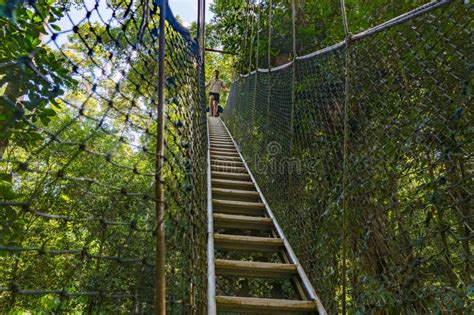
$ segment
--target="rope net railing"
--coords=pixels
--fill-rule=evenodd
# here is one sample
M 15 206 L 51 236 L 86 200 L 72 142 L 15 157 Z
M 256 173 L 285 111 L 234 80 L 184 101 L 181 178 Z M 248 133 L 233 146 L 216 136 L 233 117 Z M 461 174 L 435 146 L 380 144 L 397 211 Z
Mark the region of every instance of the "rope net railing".
M 233 83 L 223 118 L 229 127 L 294 250 L 329 313 L 384 314 L 469 313 L 472 309 L 472 243 L 473 231 L 472 194 L 472 113 L 469 107 L 472 102 L 472 51 L 470 31 L 472 27 L 472 6 L 458 1 L 445 1 L 413 11 L 404 18 L 386 24 L 380 29 L 348 37 L 346 41 L 324 50 L 294 59 L 292 63 L 277 69 L 261 69 L 241 77 Z
M 203 96 L 203 69 L 196 44 L 168 11 L 166 24 L 164 160 L 163 169 L 156 169 L 158 130 L 157 126 L 159 50 L 159 1 L 41 1 L 9 2 L 1 7 L 0 92 L 0 310 L 9 313 L 151 313 L 155 310 L 156 268 L 156 228 L 165 223 L 166 245 L 167 310 L 172 314 L 202 314 L 206 299 L 205 295 L 206 169 L 207 132 Z M 163 201 L 165 206 L 165 222 L 157 222 L 156 209 Z M 164 190 L 164 201 L 155 195 L 160 179 Z

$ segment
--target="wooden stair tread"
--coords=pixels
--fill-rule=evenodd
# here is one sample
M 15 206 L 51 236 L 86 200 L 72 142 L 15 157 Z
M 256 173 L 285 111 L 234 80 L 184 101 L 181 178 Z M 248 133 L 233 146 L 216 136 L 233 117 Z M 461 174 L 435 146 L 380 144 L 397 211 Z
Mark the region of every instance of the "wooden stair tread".
M 245 189 L 248 191 L 253 191 L 256 189 L 255 188 L 254 184 L 250 181 L 226 180 L 228 179 L 214 179 L 214 177 L 211 181 L 212 185 L 212 187 L 230 187 L 234 188 Z
M 232 180 L 218 179 L 214 179 L 213 177 L 212 182 L 213 182 L 217 184 L 223 184 L 234 185 L 249 186 L 254 187 L 254 186 L 253 182 L 249 181 L 240 181 Z
M 267 217 L 262 217 L 239 215 L 231 214 L 213 213 L 214 223 L 215 228 L 223 228 L 240 229 L 244 230 L 248 229 L 255 230 L 268 230 L 272 228 L 273 224 L 272 220 Z
M 228 160 L 241 161 L 241 160 L 240 156 L 234 156 L 224 155 L 218 154 L 211 152 L 211 161 L 215 159 L 223 159 Z
M 292 264 L 273 263 L 263 262 L 245 261 L 233 260 L 215 259 L 215 265 L 216 275 L 223 275 L 244 277 L 267 278 L 283 278 L 290 277 L 296 274 L 297 270 L 296 265 Z
M 249 179 L 250 177 L 250 175 L 246 173 L 233 173 L 227 172 L 211 171 L 211 176 L 214 178 L 223 178 L 221 177 L 228 178 L 245 179 Z
M 215 155 L 226 158 L 236 158 L 240 160 L 240 155 L 236 152 L 238 151 L 232 152 L 227 152 L 221 151 L 211 150 L 211 158 L 213 154 L 214 155 Z
M 246 251 L 273 252 L 284 246 L 283 245 L 283 240 L 278 238 L 262 237 L 223 234 L 215 233 L 214 238 L 215 247 L 219 249 L 241 250 Z
M 233 312 L 247 312 L 261 314 L 289 314 L 315 312 L 317 310 L 316 305 L 313 301 L 285 300 L 281 299 L 254 298 L 248 297 L 218 296 L 215 297 L 218 311 Z
M 222 198 L 226 197 L 231 199 L 221 199 L 213 198 L 213 208 L 215 213 L 223 213 L 239 215 L 254 216 L 262 216 L 264 212 L 265 208 L 264 204 L 259 202 L 252 202 L 246 201 L 236 200 L 232 200 L 230 196 L 220 196 Z M 240 197 L 234 197 L 234 199 L 238 198 L 243 199 L 241 195 Z M 255 195 L 254 197 L 246 197 L 256 199 Z
M 216 160 L 212 160 L 214 161 L 211 161 L 211 166 L 231 166 L 238 167 L 242 167 L 245 165 L 241 162 L 237 161 Z
M 232 143 L 228 143 L 216 142 L 211 141 L 211 143 L 210 147 L 213 148 L 225 148 L 232 149 L 236 148 Z
M 244 208 L 265 209 L 264 203 L 256 202 L 237 201 L 229 200 L 217 199 L 213 199 L 213 206 L 226 206 L 231 207 Z
M 215 170 L 223 170 L 226 172 L 231 172 L 242 173 L 246 172 L 246 169 L 243 167 L 227 165 L 212 165 L 211 163 L 211 168 Z
M 239 154 L 236 149 L 228 150 L 211 148 L 211 154 L 214 153 L 216 153 L 226 155 L 232 155 L 239 156 Z
M 211 141 L 211 145 L 233 145 L 234 147 L 234 142 L 230 141 L 232 140 L 216 139 L 210 139 Z
M 220 194 L 237 195 L 254 197 L 258 197 L 259 195 L 260 194 L 256 191 L 240 190 L 236 189 L 216 188 L 212 188 L 212 193 L 215 194 Z
M 211 144 L 211 149 L 230 149 L 234 150 L 237 148 L 233 145 L 229 145 L 215 144 Z

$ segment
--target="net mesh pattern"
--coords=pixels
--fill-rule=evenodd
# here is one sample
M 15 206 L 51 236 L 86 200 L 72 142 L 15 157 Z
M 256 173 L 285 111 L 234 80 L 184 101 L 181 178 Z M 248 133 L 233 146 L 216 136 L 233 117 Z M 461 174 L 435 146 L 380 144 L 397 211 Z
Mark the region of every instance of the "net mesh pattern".
M 472 102 L 472 50 L 469 31 L 473 27 L 469 5 L 453 2 L 332 50 L 298 59 L 288 67 L 267 72 L 261 70 L 239 78 L 232 86 L 228 105 L 223 116 L 303 267 L 329 313 L 340 312 L 344 302 L 349 313 L 463 313 L 472 310 L 472 242 L 473 232 L 472 197 L 472 113 L 468 107 Z M 347 301 L 341 295 L 344 277 L 347 282 Z M 347 267 L 343 263 L 344 241 L 346 245 Z M 349 65 L 346 78 L 346 57 Z M 346 79 L 349 89 L 346 95 Z
M 5 53 L 0 53 L 0 86 L 5 87 L 0 100 L 2 156 L 0 160 L 1 189 L 0 202 L 0 309 L 13 313 L 34 310 L 39 312 L 120 313 L 151 313 L 154 309 L 156 238 L 156 197 L 157 95 L 159 2 L 147 1 L 80 1 L 72 5 L 50 0 L 20 4 L 11 15 L 0 17 L 1 28 L 12 34 L 5 43 Z M 167 248 L 167 307 L 170 313 L 203 314 L 206 298 L 205 234 L 206 228 L 206 156 L 207 140 L 202 67 L 195 42 L 172 22 L 166 24 L 165 159 L 162 171 L 165 197 Z M 28 28 L 45 28 L 47 34 L 31 36 Z M 14 41 L 22 36 L 29 42 L 25 47 Z

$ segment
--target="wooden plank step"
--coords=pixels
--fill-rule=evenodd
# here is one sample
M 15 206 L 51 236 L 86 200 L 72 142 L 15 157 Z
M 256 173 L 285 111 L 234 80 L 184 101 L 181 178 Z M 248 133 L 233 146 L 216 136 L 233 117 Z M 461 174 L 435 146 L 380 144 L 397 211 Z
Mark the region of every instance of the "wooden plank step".
M 230 136 L 229 138 L 225 137 L 221 138 L 216 138 L 212 137 L 211 139 L 210 137 L 211 143 L 215 143 L 232 144 L 233 146 L 234 142 L 231 140 Z
M 237 148 L 233 145 L 229 145 L 213 144 L 211 142 L 211 150 L 236 150 L 237 152 Z
M 235 166 L 242 167 L 244 166 L 243 162 L 239 161 L 232 160 L 218 159 L 213 159 L 211 162 L 211 166 L 214 165 L 222 165 Z
M 231 145 L 234 146 L 233 142 L 229 141 L 231 140 L 223 139 L 211 139 L 210 142 L 211 146 L 227 145 Z
M 211 148 L 218 148 L 222 147 L 230 149 L 228 148 L 237 148 L 232 144 L 227 144 L 217 143 L 211 142 Z
M 209 136 L 215 138 L 227 137 L 230 138 L 229 134 L 225 133 L 214 132 L 210 132 Z
M 219 199 L 213 199 L 213 205 L 214 213 L 220 213 L 240 215 L 251 216 L 263 216 L 265 207 L 264 209 L 263 203 L 261 207 L 253 206 L 245 206 L 242 204 L 255 205 L 259 205 L 260 203 L 242 201 Z
M 232 159 L 240 161 L 242 161 L 240 157 L 237 152 L 233 153 L 216 151 L 211 150 L 211 157 L 225 159 Z
M 215 213 L 213 216 L 214 220 L 214 227 L 217 228 L 238 229 L 245 230 L 269 230 L 273 227 L 273 223 L 271 219 L 266 217 L 257 217 L 240 215 L 236 215 Z
M 306 314 L 316 312 L 316 304 L 312 301 L 302 301 L 294 300 L 274 299 L 258 298 L 244 297 L 222 296 L 218 295 L 216 298 L 216 304 L 218 312 L 234 312 L 239 313 L 241 312 L 259 314 Z
M 247 170 L 243 167 L 239 167 L 227 165 L 213 165 L 211 164 L 212 171 L 213 170 L 223 172 L 243 173 L 247 172 L 245 171 Z
M 212 191 L 213 195 L 219 195 L 234 196 L 252 198 L 259 198 L 259 195 L 257 191 L 252 191 L 233 189 L 217 188 L 213 188 Z
M 235 145 L 232 143 L 218 141 L 220 142 L 217 142 L 211 141 L 211 147 L 224 147 L 235 148 Z
M 238 152 L 236 148 L 230 149 L 215 148 L 211 147 L 211 153 L 217 153 L 217 152 L 225 154 L 237 154 L 238 156 Z
M 219 138 L 219 139 L 223 138 L 227 139 L 231 139 L 229 135 L 227 134 L 219 134 L 213 133 L 211 132 L 209 136 L 211 138 L 215 139 Z
M 273 263 L 261 262 L 245 261 L 233 260 L 215 259 L 215 269 L 216 275 L 221 275 L 241 277 L 264 278 L 289 278 L 297 273 L 296 265 L 292 264 Z
M 211 143 L 218 143 L 220 142 L 228 144 L 233 144 L 232 139 L 230 137 L 226 136 L 216 137 L 218 136 L 212 136 L 211 138 L 210 136 Z
M 242 161 L 240 157 L 241 156 L 232 156 L 223 154 L 219 154 L 211 152 L 211 160 L 216 159 L 225 160 Z
M 236 148 L 232 148 L 228 149 L 224 148 L 211 147 L 211 152 L 218 152 L 227 153 L 225 154 L 230 153 L 234 153 L 238 155 L 237 149 Z
M 250 175 L 246 173 L 233 173 L 227 172 L 211 171 L 211 177 L 214 178 L 227 179 L 246 180 L 250 179 Z
M 239 181 L 235 180 L 217 179 L 212 179 L 212 187 L 221 187 L 237 189 L 255 190 L 254 184 L 250 181 Z
M 220 234 L 216 233 L 214 236 L 214 242 L 216 249 L 237 250 L 247 251 L 270 252 L 276 252 L 283 247 L 283 240 L 278 238 L 262 237 L 245 236 L 237 235 L 232 235 Z
M 264 204 L 259 202 L 255 202 L 235 201 L 229 200 L 213 199 L 213 206 L 216 207 L 225 207 L 240 208 L 253 209 L 264 210 L 265 208 Z

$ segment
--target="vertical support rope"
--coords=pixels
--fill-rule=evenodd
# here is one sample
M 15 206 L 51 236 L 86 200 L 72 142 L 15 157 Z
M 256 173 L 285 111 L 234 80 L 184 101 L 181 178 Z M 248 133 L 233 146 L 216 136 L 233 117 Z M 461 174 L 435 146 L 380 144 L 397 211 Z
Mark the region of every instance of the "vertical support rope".
M 293 59 L 295 62 L 297 54 L 296 45 L 296 9 L 295 0 L 291 0 L 292 12 L 292 43 Z
M 258 6 L 257 23 L 257 36 L 256 41 L 257 39 L 256 48 L 256 55 L 255 62 L 256 76 L 258 77 L 259 58 L 259 49 L 260 35 L 261 11 L 261 4 L 260 2 Z
M 349 30 L 346 9 L 345 2 L 344 0 L 340 0 L 341 11 L 342 15 L 345 35 L 345 44 L 346 48 L 345 57 L 345 80 L 344 103 L 344 122 L 343 155 L 343 165 L 342 202 L 343 213 L 342 216 L 342 262 L 342 314 L 345 315 L 347 312 L 347 219 L 347 210 L 348 206 L 347 199 L 347 187 L 348 177 L 347 173 L 348 153 L 349 129 L 348 131 L 349 95 L 349 79 L 350 55 L 349 48 L 351 36 Z
M 256 41 L 256 46 L 255 67 L 255 73 L 254 94 L 253 100 L 252 117 L 252 127 L 254 126 L 255 122 L 255 108 L 257 93 L 256 94 L 258 84 L 258 80 L 259 74 L 258 75 L 259 59 L 259 52 L 260 30 L 260 26 L 261 18 L 260 20 L 261 10 L 261 3 L 259 3 L 257 7 L 258 8 L 257 19 Z
M 267 55 L 269 74 L 271 71 L 271 44 L 272 26 L 272 0 L 269 0 L 269 8 L 268 27 L 268 44 Z
M 269 115 L 270 111 L 271 91 L 271 46 L 272 24 L 272 0 L 269 0 L 269 9 L 268 30 L 268 47 L 267 52 L 268 68 L 268 72 L 267 93 L 268 91 L 267 100 L 267 108 L 266 123 L 267 129 L 269 126 Z
M 255 25 L 253 9 L 251 10 L 249 8 L 249 13 L 251 12 L 251 33 L 250 37 L 249 56 L 249 64 L 248 71 L 251 72 L 252 66 L 252 55 L 253 41 L 254 23 Z M 250 0 L 250 3 L 253 4 L 253 0 Z
M 158 63 L 158 76 L 157 89 L 158 97 L 157 120 L 157 138 L 156 153 L 157 155 L 155 181 L 156 215 L 157 224 L 156 231 L 156 260 L 155 283 L 155 315 L 166 315 L 166 289 L 165 266 L 166 262 L 165 227 L 165 206 L 163 180 L 164 150 L 164 124 L 165 88 L 165 25 L 167 4 L 167 0 L 160 1 L 159 39 Z
M 248 0 L 244 3 L 246 3 L 246 9 L 245 7 L 246 13 L 246 24 L 245 35 L 243 39 L 243 45 L 242 54 L 243 54 L 240 66 L 240 73 L 246 73 L 244 65 L 245 64 L 244 59 L 245 61 L 245 56 L 247 45 L 248 32 L 249 16 L 249 5 L 251 0 Z
M 297 56 L 296 45 L 296 11 L 295 0 L 291 0 L 292 16 L 292 46 L 293 62 L 292 66 L 291 97 L 290 125 L 290 134 L 289 155 L 290 161 L 292 160 L 294 137 L 294 121 L 295 101 L 296 97 L 295 93 L 296 69 Z M 288 207 L 291 209 L 293 206 L 293 201 L 290 196 L 291 196 L 293 170 L 288 170 L 288 191 L 290 192 L 288 195 Z M 286 212 L 290 215 L 291 210 Z M 288 216 L 288 220 L 290 219 Z

